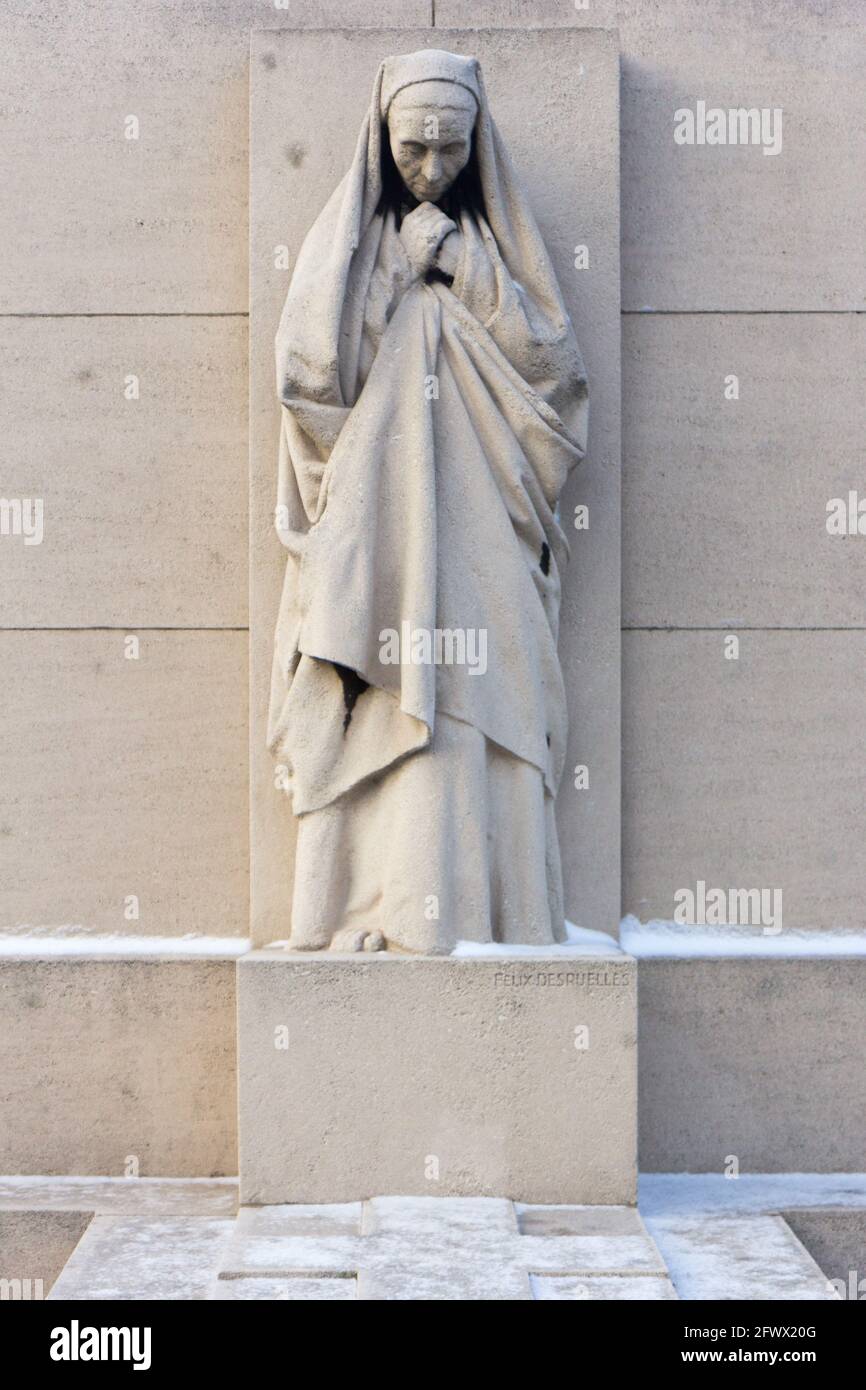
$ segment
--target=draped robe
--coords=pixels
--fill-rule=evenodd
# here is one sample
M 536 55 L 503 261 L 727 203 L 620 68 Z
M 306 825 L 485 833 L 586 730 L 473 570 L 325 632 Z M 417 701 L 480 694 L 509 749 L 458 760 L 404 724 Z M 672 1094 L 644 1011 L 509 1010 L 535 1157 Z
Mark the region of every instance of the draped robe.
M 394 949 L 441 953 L 463 939 L 543 943 L 564 938 L 562 894 L 553 804 L 566 753 L 566 704 L 557 646 L 561 577 L 569 549 L 555 509 L 562 487 L 585 448 L 587 386 L 581 358 L 544 245 L 491 117 L 476 60 L 433 52 L 387 60 L 380 70 L 351 169 L 308 234 L 295 269 L 277 337 L 277 382 L 282 412 L 277 530 L 289 554 L 275 642 L 268 745 L 283 767 L 298 824 L 291 944 L 296 949 L 326 948 L 341 927 L 379 929 Z M 461 253 L 453 284 L 414 275 L 392 209 L 383 205 L 381 169 L 385 95 L 404 63 L 409 72 L 472 83 L 479 105 L 473 143 L 484 207 L 460 211 Z M 440 632 L 486 638 L 486 665 L 412 659 L 406 635 Z M 398 634 L 402 659 L 395 662 L 385 634 Z

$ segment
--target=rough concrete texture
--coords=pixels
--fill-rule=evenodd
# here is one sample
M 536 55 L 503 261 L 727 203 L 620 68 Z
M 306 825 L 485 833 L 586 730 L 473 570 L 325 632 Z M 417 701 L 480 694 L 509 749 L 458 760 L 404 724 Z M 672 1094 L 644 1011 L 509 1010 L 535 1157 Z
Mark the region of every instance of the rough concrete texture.
M 429 23 L 431 0 L 308 0 L 278 9 L 271 0 L 211 0 L 192 6 L 161 0 L 131 6 L 127 0 L 75 0 L 62 4 L 17 0 L 4 6 L 2 39 L 8 77 L 2 241 L 7 247 L 0 284 L 0 310 L 5 312 L 102 313 L 246 312 L 248 31 L 256 27 Z M 130 138 L 129 117 L 138 118 L 138 138 Z
M 862 446 L 866 425 L 861 365 L 866 357 L 866 320 L 857 315 L 627 315 L 623 330 L 623 619 L 625 626 L 717 627 L 723 623 L 771 627 L 862 626 L 866 574 L 866 545 L 862 536 L 831 536 L 826 529 L 828 502 L 862 486 Z M 738 377 L 739 400 L 725 399 L 729 376 Z
M 863 821 L 862 773 L 853 731 L 863 728 L 865 635 L 862 631 L 740 632 L 738 660 L 725 659 L 727 628 L 716 631 L 687 632 L 629 631 L 623 637 L 624 910 L 644 921 L 673 919 L 679 889 L 695 891 L 699 879 L 709 887 L 781 890 L 783 928 L 858 930 L 866 926 L 862 865 Z
M 553 26 L 608 28 L 616 26 L 617 0 L 436 0 L 435 11 L 436 26 L 511 27 Z
M 225 1175 L 236 1171 L 234 962 L 64 961 L 3 961 L 0 982 L 4 1026 L 0 1035 L 0 1074 L 4 1078 L 0 1130 L 0 1172 L 56 1174 Z
M 222 1260 L 221 1280 L 329 1277 L 342 1283 L 357 1278 L 357 1297 L 366 1300 L 526 1300 L 536 1297 L 530 1282 L 532 1275 L 556 1276 L 570 1273 L 572 1288 L 564 1296 L 573 1297 L 573 1284 L 597 1273 L 664 1279 L 665 1268 L 636 1211 L 626 1212 L 633 1224 L 630 1234 L 622 1234 L 622 1208 L 597 1208 L 593 1213 L 594 1230 L 586 1235 L 522 1234 L 511 1202 L 495 1198 L 379 1197 L 365 1203 L 359 1235 L 299 1232 L 292 1207 L 242 1208 Z M 549 1285 L 545 1297 L 562 1296 Z
M 247 1204 L 357 1201 L 381 1192 L 442 1196 L 502 1195 L 528 1202 L 630 1203 L 635 1193 L 635 1069 L 634 964 L 628 956 L 612 951 L 608 959 L 484 959 L 298 956 L 259 950 L 238 961 L 240 1167 L 243 1201 Z
M 232 1223 L 236 1185 L 230 1181 L 17 1178 L 0 1180 L 0 1230 L 17 1225 L 18 1279 L 39 1278 L 31 1254 L 44 1268 L 46 1252 L 20 1240 L 28 1218 L 65 1217 L 79 1223 L 96 1216 L 64 1270 L 53 1297 L 253 1301 L 345 1301 L 360 1298 L 496 1299 L 653 1301 L 686 1298 L 798 1299 L 857 1296 L 831 1285 L 776 1211 L 783 1205 L 792 1224 L 824 1218 L 835 1221 L 834 1238 L 863 1230 L 866 1175 L 760 1175 L 730 1181 L 716 1175 L 662 1174 L 641 1178 L 641 1208 L 665 1249 L 667 1265 L 635 1208 L 516 1205 L 500 1199 L 380 1198 L 364 1203 L 245 1208 Z M 39 1289 L 21 1288 L 22 1297 L 41 1297 Z M 47 1238 L 45 1223 L 29 1226 Z
M 31 1298 L 41 1298 L 47 1294 L 74 1250 L 89 1223 L 90 1214 L 78 1211 L 11 1211 L 0 1209 L 0 1285 L 13 1289 L 13 1297 L 19 1288 Z
M 379 63 L 385 55 L 435 45 L 480 58 L 493 114 L 527 189 L 586 359 L 591 396 L 589 457 L 566 489 L 561 508 L 573 552 L 564 583 L 559 647 L 569 702 L 570 737 L 558 812 L 568 917 L 582 926 L 615 932 L 619 917 L 619 409 L 618 55 L 614 36 L 596 31 L 436 30 L 409 29 L 320 33 L 262 33 L 253 35 L 251 55 L 251 575 L 252 933 L 257 945 L 289 936 L 293 826 L 285 795 L 275 787 L 273 759 L 265 751 L 265 723 L 272 664 L 272 640 L 286 557 L 273 529 L 279 416 L 274 384 L 273 341 L 292 266 L 305 233 L 348 167 Z M 575 246 L 590 247 L 590 269 L 575 270 Z M 589 529 L 574 531 L 574 507 L 589 507 Z M 589 787 L 576 791 L 573 768 L 588 765 Z M 275 268 L 275 248 L 288 248 L 288 268 Z M 526 92 L 532 91 L 532 120 L 527 120 Z
M 83 1212 L 88 1214 L 164 1218 L 235 1216 L 237 1209 L 237 1183 L 235 1178 L 194 1179 L 25 1176 L 0 1176 L 0 1211 L 51 1212 Z
M 246 163 L 247 35 L 250 28 L 430 24 L 432 0 L 306 0 L 281 11 L 269 0 L 217 0 L 181 10 L 169 0 L 132 8 L 123 0 L 78 0 L 64 5 L 18 0 L 5 6 L 2 31 L 10 78 L 3 309 L 61 312 L 244 311 L 246 299 Z M 593 0 L 581 11 L 569 0 L 436 0 L 436 25 L 511 25 L 522 35 L 530 25 L 619 25 L 623 52 L 625 278 L 628 308 L 849 308 L 862 306 L 865 281 L 861 229 L 865 209 L 857 143 L 863 99 L 866 20 L 860 0 L 688 0 Z M 767 158 L 756 148 L 679 147 L 673 143 L 673 111 L 699 99 L 726 107 L 783 107 L 783 153 Z M 126 116 L 139 117 L 139 140 L 125 138 Z
M 788 1211 L 784 1213 L 785 1220 L 829 1280 L 833 1282 L 843 1300 L 862 1301 L 866 1295 L 866 1210 L 854 1211 L 844 1208 L 820 1208 Z
M 96 1216 L 48 1296 L 57 1301 L 142 1300 L 198 1300 L 206 1298 L 213 1267 L 233 1228 L 231 1221 L 197 1218 L 159 1220 Z
M 642 961 L 639 968 L 640 1167 L 643 1172 L 723 1172 L 734 1157 L 743 1173 L 859 1172 L 866 1149 L 866 1088 L 860 1043 L 863 1035 L 866 962 L 862 959 L 769 961 L 765 960 Z M 734 1200 L 738 1182 L 728 1182 L 727 1200 Z
M 858 0 L 666 0 L 617 0 L 623 58 L 623 299 L 626 310 L 862 309 L 866 303 L 866 249 L 861 231 L 866 217 L 866 182 L 859 176 L 861 119 L 866 93 L 866 12 Z M 782 109 L 782 151 L 768 156 L 756 145 L 678 145 L 673 138 L 675 111 L 701 101 L 721 109 Z
M 356 1278 L 339 1277 L 307 1278 L 302 1276 L 287 1278 L 263 1278 L 215 1279 L 208 1288 L 207 1298 L 211 1300 L 236 1301 L 352 1301 L 358 1298 Z
M 246 562 L 247 334 L 243 318 L 0 318 L 0 370 L 4 385 L 0 410 L 0 429 L 6 441 L 1 496 L 42 501 L 42 544 L 26 544 L 22 536 L 0 540 L 0 625 L 12 627 L 183 626 L 241 626 L 247 622 Z
M 663 1255 L 680 1298 L 687 1300 L 731 1301 L 834 1301 L 838 1298 L 822 1272 L 780 1215 L 708 1216 L 703 1214 L 648 1217 L 648 1228 Z
M 247 828 L 246 701 L 247 634 L 242 632 L 140 632 L 137 660 L 128 658 L 130 632 L 0 632 L 0 765 L 0 931 L 66 931 L 71 928 L 108 934 L 236 936 L 247 920 L 248 833 Z
M 666 1275 L 646 1277 L 575 1275 L 541 1275 L 532 1274 L 529 1279 L 533 1298 L 542 1301 L 568 1301 L 575 1300 L 598 1301 L 670 1301 L 678 1298 L 673 1285 Z

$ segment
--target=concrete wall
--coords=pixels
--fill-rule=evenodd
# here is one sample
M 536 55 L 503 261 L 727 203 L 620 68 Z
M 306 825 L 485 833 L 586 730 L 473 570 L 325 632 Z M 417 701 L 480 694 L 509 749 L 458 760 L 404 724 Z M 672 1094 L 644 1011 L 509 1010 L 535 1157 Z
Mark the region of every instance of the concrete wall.
M 866 963 L 862 958 L 641 960 L 638 969 L 639 1163 L 641 1171 L 731 1172 L 736 1162 L 738 1172 L 862 1172 L 866 1150 L 866 1081 L 862 1057 Z
M 7 0 L 0 21 L 5 93 L 0 308 L 2 496 L 45 499 L 45 538 L 39 547 L 0 536 L 0 708 L 8 710 L 0 794 L 0 928 L 238 935 L 246 929 L 246 405 L 248 29 L 256 26 L 429 24 L 432 0 L 315 0 L 279 10 L 270 0 L 63 0 Z M 866 12 L 856 0 L 593 0 L 584 13 L 567 0 L 435 0 L 438 25 L 620 24 L 621 50 L 624 351 L 624 907 L 642 917 L 671 916 L 673 891 L 717 875 L 728 886 L 784 886 L 786 920 L 819 929 L 861 925 L 864 539 L 827 537 L 824 505 L 862 483 L 862 319 L 866 281 L 861 140 L 866 77 Z M 674 145 L 673 111 L 696 102 L 784 109 L 783 151 Z M 117 906 L 143 882 L 146 911 L 130 922 Z M 741 636 L 739 665 L 719 656 L 727 632 Z M 142 639 L 138 664 L 125 656 L 127 633 Z M 739 400 L 724 399 L 724 377 L 739 376 Z M 644 1033 L 642 1049 L 650 1067 L 654 1035 Z
M 0 1173 L 8 1174 L 62 1174 L 143 1177 L 227 1176 L 237 1172 L 235 963 L 232 959 L 54 958 L 0 958 L 0 1006 L 4 1023 L 0 1035 Z
M 41 727 L 54 689 L 63 751 L 55 778 L 43 739 L 15 724 L 10 772 L 0 783 L 0 930 L 71 923 L 102 931 L 114 928 L 92 868 L 111 859 L 111 879 L 140 879 L 140 856 L 124 851 L 117 818 L 160 830 L 176 905 L 152 931 L 204 930 L 210 883 L 223 904 L 209 930 L 230 934 L 245 930 L 243 740 L 246 699 L 239 631 L 245 627 L 248 30 L 253 27 L 430 23 L 430 0 L 329 0 L 278 8 L 269 0 L 211 0 L 202 4 L 13 0 L 0 19 L 8 90 L 0 309 L 4 497 L 43 497 L 46 535 L 40 547 L 0 537 L 0 638 L 13 657 L 0 665 L 0 687 L 21 720 Z M 858 670 L 866 544 L 825 534 L 824 505 L 857 485 L 863 421 L 862 324 L 866 198 L 857 147 L 866 81 L 866 16 L 857 0 L 663 0 L 591 0 L 586 11 L 556 0 L 436 0 L 437 25 L 620 24 L 623 130 L 625 704 L 624 909 L 669 917 L 672 889 L 715 867 L 725 826 L 741 826 L 722 867 L 734 883 L 747 872 L 772 886 L 791 860 L 789 787 L 801 768 L 796 882 L 785 883 L 790 918 L 823 928 L 860 920 L 851 847 L 858 836 L 856 763 L 842 751 L 863 724 L 856 691 L 838 688 Z M 95 743 L 76 762 L 81 698 L 95 732 L 123 721 L 123 634 L 172 629 L 147 651 L 148 677 L 167 701 L 129 710 L 124 745 L 129 791 L 90 823 L 80 810 L 100 797 L 105 771 Z M 672 111 L 701 98 L 715 104 L 783 107 L 783 150 L 769 158 L 758 149 L 675 146 Z M 91 886 L 62 895 L 60 872 L 33 886 L 34 838 L 51 828 L 64 866 Z M 692 629 L 749 633 L 736 698 L 715 642 L 692 636 Z M 192 712 L 170 689 L 201 690 L 202 630 L 208 630 L 208 695 L 200 712 L 204 742 L 183 729 Z M 74 672 L 90 660 L 117 664 L 116 674 L 76 696 Z M 752 720 L 760 683 L 786 693 L 770 728 Z M 173 798 L 157 772 L 161 760 L 189 762 L 187 793 Z M 821 767 L 818 740 L 802 768 L 797 755 L 818 720 L 830 741 Z M 196 804 L 216 821 L 201 840 L 194 824 Z M 760 856 L 745 830 L 760 805 Z M 739 375 L 740 400 L 724 400 L 724 377 Z M 70 691 L 60 676 L 75 651 Z

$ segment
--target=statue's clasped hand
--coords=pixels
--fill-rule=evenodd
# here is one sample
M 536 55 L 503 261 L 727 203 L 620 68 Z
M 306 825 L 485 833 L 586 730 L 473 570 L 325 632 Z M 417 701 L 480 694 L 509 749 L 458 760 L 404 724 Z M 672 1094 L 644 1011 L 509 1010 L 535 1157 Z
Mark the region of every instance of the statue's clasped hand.
M 435 264 L 442 244 L 450 234 L 457 231 L 456 223 L 431 202 L 423 202 L 405 217 L 400 228 L 400 236 L 413 270 L 418 277 L 424 277 Z

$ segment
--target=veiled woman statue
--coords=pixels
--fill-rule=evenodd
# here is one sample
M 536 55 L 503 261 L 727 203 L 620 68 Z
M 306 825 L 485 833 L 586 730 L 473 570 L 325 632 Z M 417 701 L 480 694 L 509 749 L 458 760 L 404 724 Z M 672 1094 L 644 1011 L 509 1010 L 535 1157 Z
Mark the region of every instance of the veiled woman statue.
M 283 765 L 298 824 L 290 947 L 449 953 L 457 941 L 549 944 L 566 936 L 554 800 L 565 757 L 566 705 L 557 649 L 558 614 L 567 543 L 557 518 L 557 501 L 570 470 L 584 455 L 588 389 L 578 346 L 542 239 L 490 113 L 477 59 L 431 50 L 390 58 L 381 65 L 351 167 L 306 237 L 293 275 L 277 337 L 277 379 L 283 419 L 276 527 L 289 555 L 276 635 L 268 746 Z

